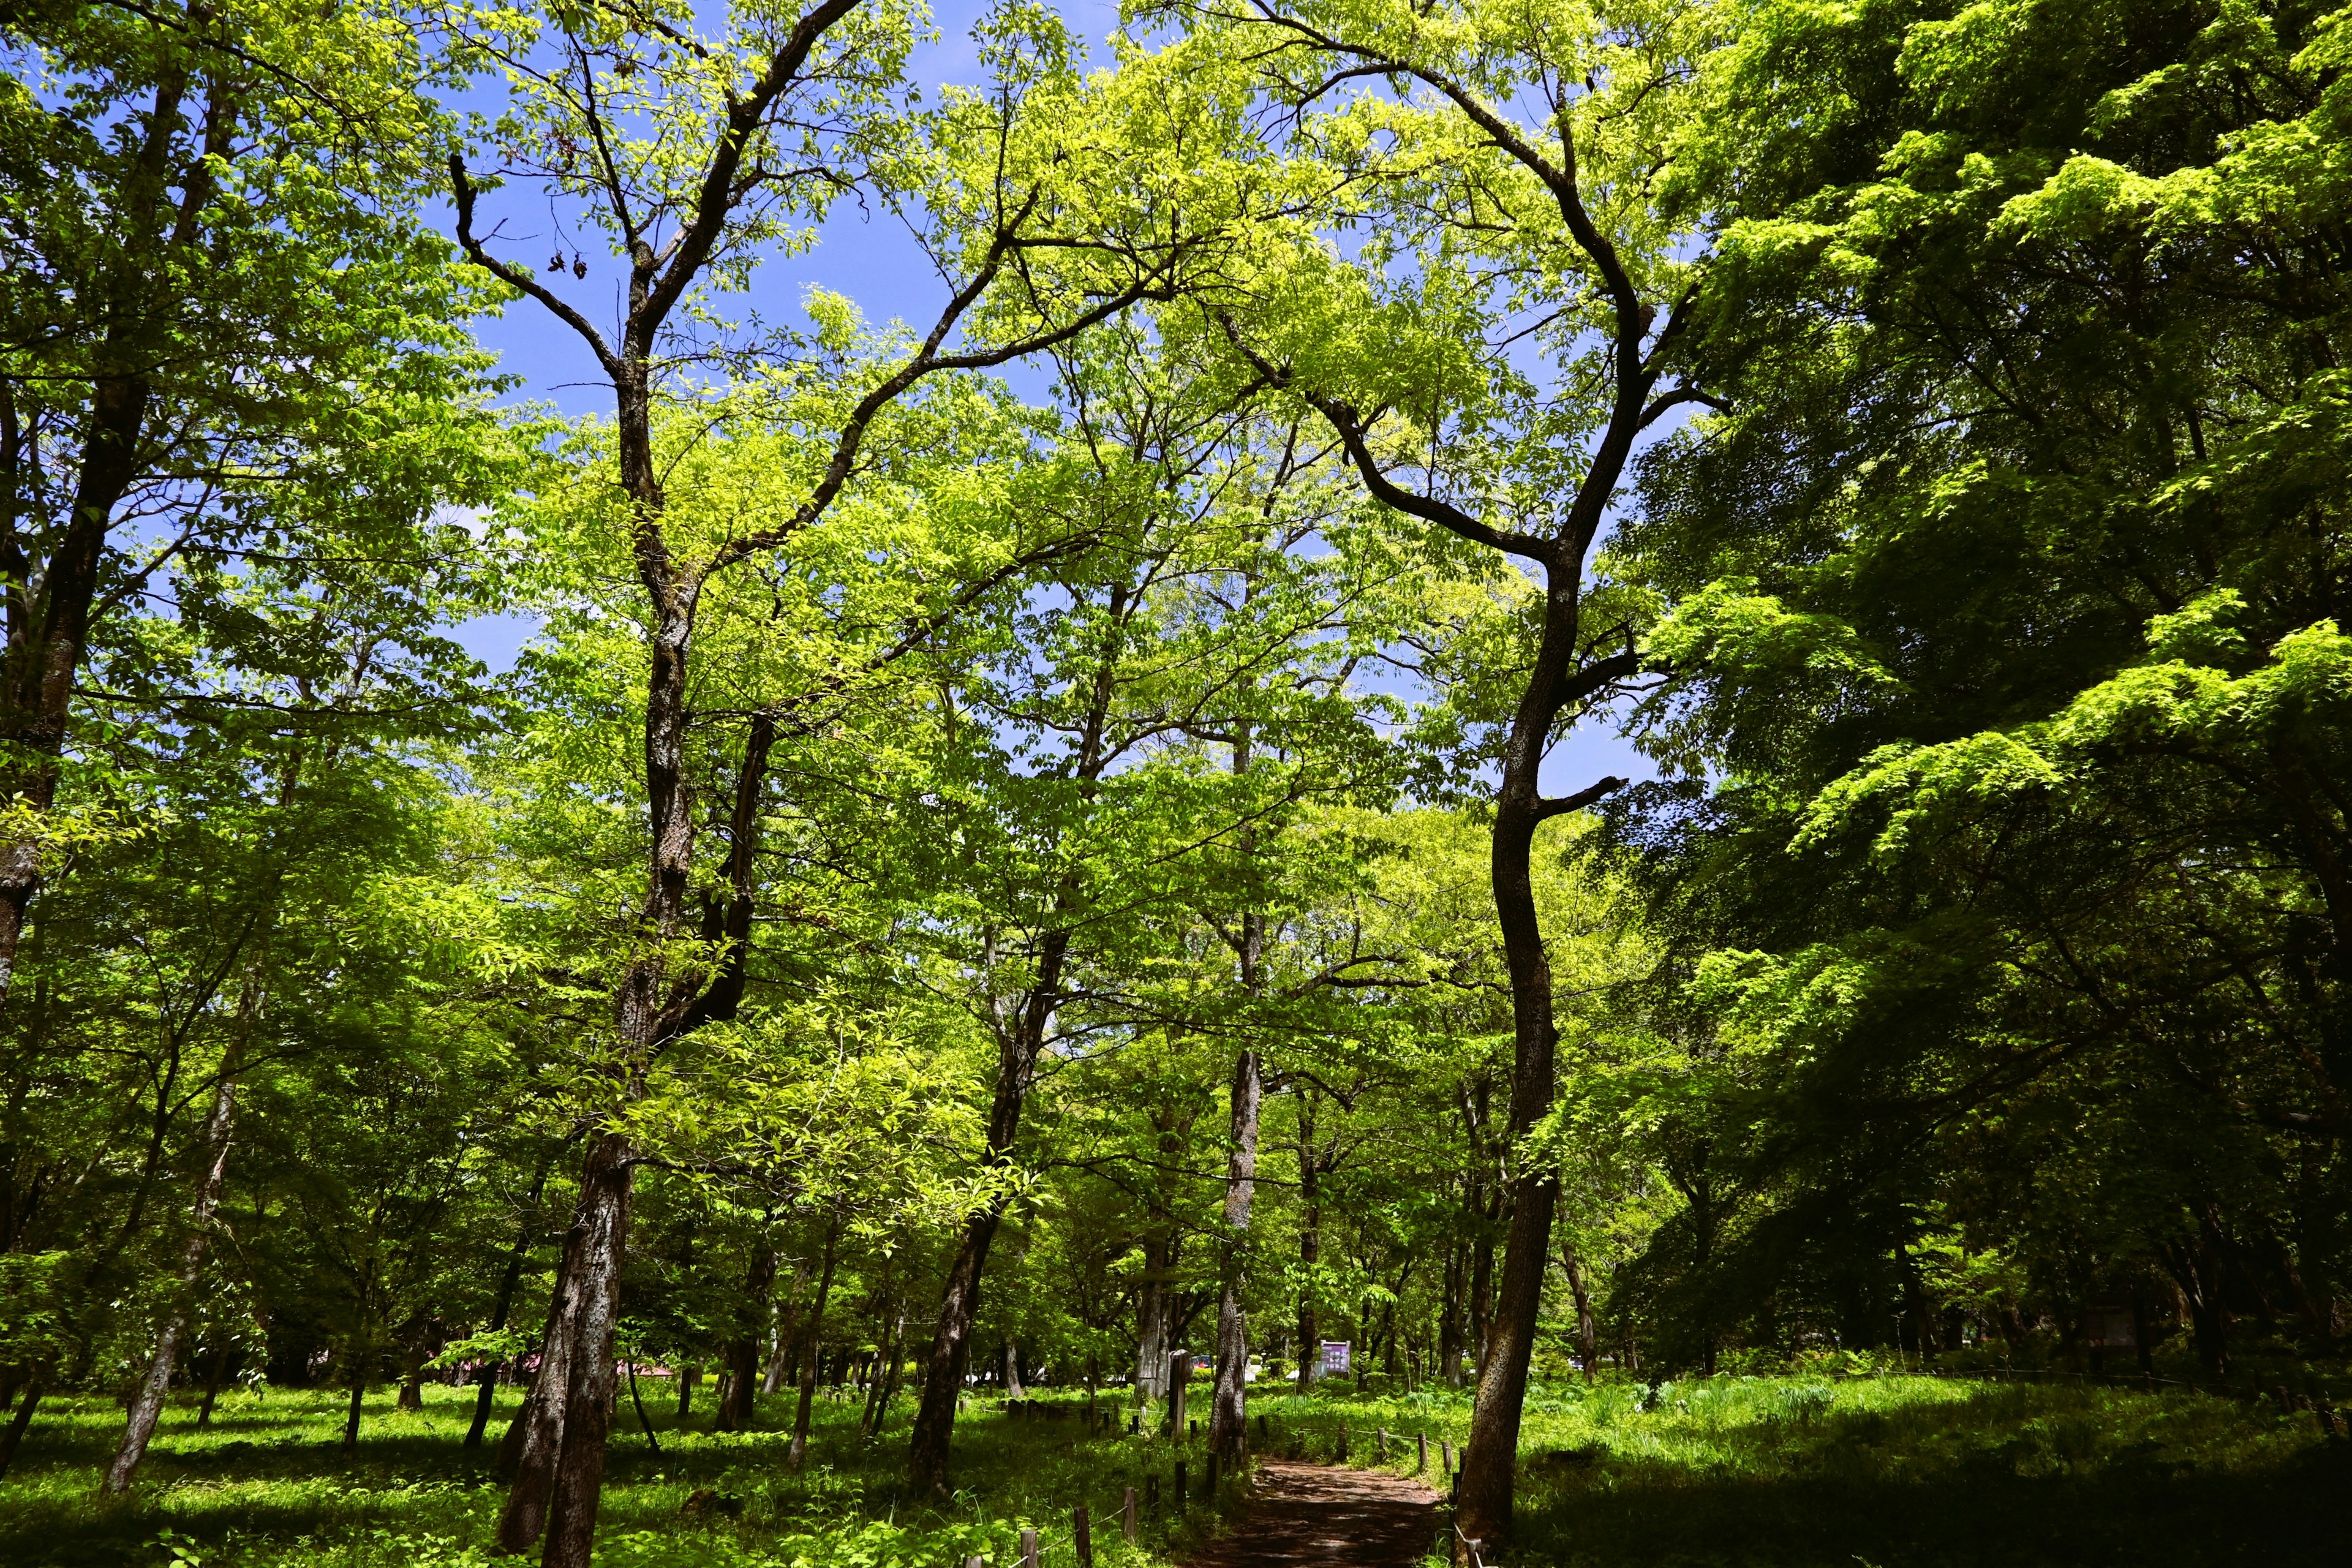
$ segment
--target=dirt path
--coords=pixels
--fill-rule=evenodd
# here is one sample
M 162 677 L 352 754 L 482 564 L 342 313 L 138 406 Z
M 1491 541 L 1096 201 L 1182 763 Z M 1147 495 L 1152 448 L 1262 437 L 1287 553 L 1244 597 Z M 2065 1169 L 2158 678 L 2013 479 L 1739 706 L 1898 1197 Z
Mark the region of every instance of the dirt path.
M 1248 1512 L 1227 1533 L 1192 1555 L 1187 1568 L 1412 1568 L 1433 1546 L 1437 1493 L 1417 1482 L 1384 1473 L 1271 1459 L 1259 1465 L 1255 1498 Z

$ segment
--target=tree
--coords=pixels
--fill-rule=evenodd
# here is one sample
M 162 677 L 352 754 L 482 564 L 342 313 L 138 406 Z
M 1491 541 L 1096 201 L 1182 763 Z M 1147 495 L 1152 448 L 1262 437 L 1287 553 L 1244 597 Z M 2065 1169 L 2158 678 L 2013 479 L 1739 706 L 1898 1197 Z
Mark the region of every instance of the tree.
M 1558 797 L 1541 793 L 1542 762 L 1563 727 L 1643 670 L 1633 643 L 1640 606 L 1585 582 L 1591 553 L 1638 438 L 1703 391 L 1677 372 L 1675 356 L 1691 321 L 1699 253 L 1673 230 L 1654 187 L 1684 112 L 1680 83 L 1697 33 L 1682 7 L 1642 5 L 1505 20 L 1466 9 L 1353 4 L 1297 7 L 1269 4 L 1168 8 L 1257 66 L 1282 129 L 1303 155 L 1327 161 L 1364 207 L 1339 217 L 1358 260 L 1321 247 L 1272 239 L 1259 280 L 1236 297 L 1206 304 L 1202 332 L 1220 334 L 1257 374 L 1328 423 L 1370 495 L 1385 506 L 1528 564 L 1543 590 L 1510 667 L 1523 678 L 1506 711 L 1493 715 L 1493 887 L 1515 1007 L 1508 1137 L 1524 1138 L 1551 1108 L 1558 1043 L 1551 974 L 1531 881 L 1532 844 L 1542 823 L 1591 805 L 1624 783 L 1612 777 Z M 1509 1229 L 1495 1324 L 1459 1492 L 1465 1534 L 1494 1542 L 1509 1536 L 1518 1425 L 1549 1261 L 1557 1184 L 1549 1169 L 1524 1165 L 1509 1183 Z
M 1747 1201 L 1694 1282 L 1761 1335 L 1801 1314 L 1832 1333 L 1944 1348 L 1924 1258 L 1939 1248 L 1994 1259 L 2038 1300 L 1978 1307 L 2014 1336 L 2028 1307 L 2071 1339 L 2086 1299 L 2170 1275 L 2209 1369 L 2226 1365 L 2226 1300 L 2297 1300 L 2309 1334 L 2326 1342 L 2346 1195 L 2336 1179 L 2296 1176 L 2344 1136 L 2343 657 L 2343 297 L 2333 252 L 2341 184 L 2310 161 L 2343 125 L 2345 26 L 2305 7 L 2253 14 L 2123 3 L 2059 12 L 1997 4 L 1944 17 L 1756 5 L 1704 78 L 1710 136 L 1694 144 L 1689 177 L 1715 192 L 1723 241 L 1696 352 L 1728 408 L 1658 449 L 1619 561 L 1673 605 L 1651 643 L 1677 671 L 1649 742 L 1683 776 L 1621 807 L 1617 838 L 1691 984 L 1688 1023 L 1717 1060 L 1716 1161 Z
M 740 8 L 711 39 L 653 15 L 589 12 L 546 26 L 517 15 L 463 26 L 467 49 L 507 75 L 514 105 L 497 128 L 510 177 L 530 178 L 575 208 L 627 266 L 627 306 L 611 339 L 530 268 L 499 258 L 478 216 L 485 195 L 461 156 L 451 157 L 458 242 L 474 263 L 574 331 L 614 390 L 614 473 L 646 617 L 644 769 L 647 870 L 634 954 L 614 985 L 614 1075 L 620 1104 L 641 1096 L 647 1066 L 671 1042 L 738 1002 L 686 956 L 697 823 L 684 775 L 697 608 L 709 584 L 782 547 L 823 518 L 857 478 L 876 417 L 929 378 L 1002 364 L 1069 339 L 1171 283 L 1174 269 L 1203 237 L 1159 185 L 1139 188 L 1122 207 L 1087 206 L 1081 233 L 1072 196 L 1121 144 L 1123 106 L 1087 90 L 1069 66 L 1067 38 L 1045 18 L 1010 9 L 987 22 L 982 39 L 1000 87 L 994 97 L 959 94 L 928 116 L 905 116 L 898 78 L 913 24 L 898 7 L 828 0 L 797 15 Z M 865 187 L 910 218 L 950 292 L 927 335 L 850 370 L 794 500 L 761 520 L 687 537 L 671 528 L 655 430 L 701 334 L 727 337 L 714 312 L 720 296 L 744 288 L 763 256 L 845 191 Z M 546 1532 L 545 1563 L 584 1565 L 590 1550 L 612 1387 L 614 1338 L 635 1152 L 617 1123 L 593 1141 L 499 1543 L 518 1552 Z M 748 383 L 771 368 L 756 351 L 789 361 L 794 341 L 750 333 L 716 363 Z M 817 352 L 836 354 L 848 345 L 825 331 L 834 306 L 819 304 Z
M 11 988 L 28 908 L 45 872 L 84 829 L 56 812 L 76 700 L 100 621 L 148 592 L 184 553 L 279 544 L 292 491 L 308 500 L 301 547 L 382 544 L 385 529 L 443 502 L 482 500 L 477 412 L 486 360 L 455 323 L 473 308 L 467 288 L 414 213 L 444 121 L 425 94 L 441 77 L 411 34 L 368 4 L 301 7 L 231 4 L 54 6 L 10 13 L 0 32 L 16 67 L 0 90 L 0 165 L 21 199 L 2 237 L 10 285 L 0 301 L 0 577 L 6 586 L 7 646 L 0 665 L 0 788 L 12 803 L 0 857 L 0 1000 Z

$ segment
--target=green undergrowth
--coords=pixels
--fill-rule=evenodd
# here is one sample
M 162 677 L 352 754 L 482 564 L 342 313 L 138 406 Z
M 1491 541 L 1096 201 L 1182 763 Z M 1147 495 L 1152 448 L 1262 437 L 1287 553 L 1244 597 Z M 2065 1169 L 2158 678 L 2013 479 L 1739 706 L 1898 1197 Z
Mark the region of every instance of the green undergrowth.
M 1984 1568 L 2340 1563 L 2352 1562 L 2352 1444 L 2326 1438 L 2311 1413 L 2199 1394 L 1906 1376 L 1832 1379 L 1798 1376 L 1555 1385 L 1530 1394 L 1522 1439 L 1516 1563 L 1615 1568 L 1713 1565 Z M 1469 1429 L 1469 1397 L 1451 1391 L 1372 1398 L 1263 1399 L 1274 1450 L 1333 1458 L 1344 1426 L 1350 1465 L 1373 1466 L 1384 1427 L 1391 1471 L 1417 1474 L 1416 1434 L 1429 1437 L 1428 1481 L 1443 1489 L 1439 1439 L 1458 1444 Z
M 763 1401 L 755 1431 L 716 1435 L 698 1413 L 682 1432 L 667 1413 L 655 1415 L 656 1454 L 625 1400 L 609 1454 L 596 1560 L 610 1568 L 957 1568 L 974 1554 L 997 1566 L 1016 1563 L 1021 1528 L 1039 1531 L 1042 1568 L 1074 1568 L 1072 1509 L 1089 1507 L 1096 1568 L 1149 1568 L 1184 1550 L 1210 1525 L 1204 1508 L 1173 1508 L 1172 1452 L 1166 1442 L 1118 1436 L 1083 1439 L 1079 1421 L 1014 1420 L 980 1402 L 957 1425 L 954 1498 L 944 1505 L 909 1498 L 902 1479 L 908 1429 L 903 1417 L 879 1440 L 858 1441 L 855 1406 L 818 1403 L 809 1462 L 797 1476 L 786 1468 L 790 1397 Z M 112 1501 L 97 1495 L 97 1477 L 121 1430 L 120 1406 L 92 1399 L 47 1402 L 15 1468 L 0 1487 L 0 1563 L 23 1568 L 202 1563 L 206 1568 L 471 1568 L 490 1562 L 487 1550 L 503 1497 L 487 1453 L 462 1449 L 473 1392 L 431 1387 L 422 1413 L 395 1411 L 389 1391 L 368 1401 L 357 1456 L 345 1459 L 339 1441 L 348 1394 L 279 1391 L 225 1396 L 208 1432 L 195 1432 L 194 1406 L 173 1403 L 131 1497 Z M 1126 1486 L 1139 1490 L 1139 1544 L 1125 1544 L 1117 1512 Z M 517 1396 L 506 1394 L 492 1441 Z M 688 1500 L 710 1492 L 690 1516 Z
M 2300 1564 L 2352 1561 L 2342 1499 L 2352 1495 L 2352 1445 L 2324 1438 L 2311 1415 L 2203 1396 L 1893 1376 L 1847 1379 L 1786 1377 L 1539 1386 L 1528 1402 L 1516 1564 L 1633 1568 L 1637 1565 L 2039 1565 Z M 1091 1436 L 1065 1398 L 1066 1416 L 1013 1419 L 982 1401 L 958 1424 L 955 1500 L 944 1507 L 911 1500 L 903 1487 L 904 1418 L 880 1441 L 857 1441 L 855 1408 L 820 1402 L 810 1465 L 797 1477 L 785 1469 L 787 1403 L 767 1402 L 758 1431 L 721 1436 L 656 1415 L 654 1454 L 625 1404 L 609 1465 L 597 1561 L 613 1568 L 954 1568 L 974 1554 L 1010 1568 L 1024 1524 L 1044 1538 L 1043 1568 L 1074 1568 L 1071 1509 L 1087 1504 L 1099 1568 L 1154 1568 L 1194 1547 L 1218 1517 L 1200 1500 L 1205 1455 L 1199 1440 Z M 104 1501 L 94 1483 L 121 1422 L 117 1406 L 91 1399 L 48 1404 L 0 1494 L 0 1562 L 16 1568 L 184 1563 L 272 1568 L 480 1565 L 502 1496 L 485 1457 L 460 1449 L 471 1394 L 432 1388 L 423 1413 L 394 1412 L 388 1394 L 368 1404 L 358 1456 L 340 1455 L 341 1395 L 276 1391 L 225 1398 L 210 1432 L 194 1432 L 193 1409 L 174 1405 L 131 1497 Z M 1258 1389 L 1251 1407 L 1267 1419 L 1262 1451 L 1334 1459 L 1345 1427 L 1349 1464 L 1385 1468 L 1416 1473 L 1416 1434 L 1430 1438 L 1427 1480 L 1443 1490 L 1439 1441 L 1458 1446 L 1470 1423 L 1467 1395 L 1449 1391 L 1362 1398 Z M 1138 1546 L 1121 1541 L 1117 1509 L 1128 1485 L 1144 1498 Z M 1183 1458 L 1194 1499 L 1173 1508 L 1173 1464 Z M 701 1517 L 687 1516 L 688 1498 L 708 1490 Z

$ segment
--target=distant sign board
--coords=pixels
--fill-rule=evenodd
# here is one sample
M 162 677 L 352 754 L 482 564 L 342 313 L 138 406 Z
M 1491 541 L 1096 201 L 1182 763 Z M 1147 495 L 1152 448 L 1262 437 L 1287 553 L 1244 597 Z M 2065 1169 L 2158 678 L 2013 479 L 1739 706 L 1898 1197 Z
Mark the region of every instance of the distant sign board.
M 1347 1342 L 1322 1342 L 1321 1346 L 1321 1371 L 1324 1375 L 1340 1375 L 1349 1373 L 1351 1345 Z
M 2085 1338 L 2090 1346 L 2102 1349 L 2137 1349 L 2135 1313 L 2129 1306 L 2095 1306 L 2086 1310 L 2084 1316 Z

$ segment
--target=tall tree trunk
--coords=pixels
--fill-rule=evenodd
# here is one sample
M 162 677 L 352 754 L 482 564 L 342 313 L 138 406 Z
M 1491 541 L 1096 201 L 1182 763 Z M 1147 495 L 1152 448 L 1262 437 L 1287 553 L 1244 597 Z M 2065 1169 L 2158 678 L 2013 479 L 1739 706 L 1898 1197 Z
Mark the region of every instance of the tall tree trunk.
M 1218 1321 L 1218 1348 L 1211 1425 L 1211 1448 L 1228 1473 L 1237 1473 L 1246 1453 L 1246 1369 L 1249 1349 L 1242 1295 L 1248 1278 L 1248 1236 L 1253 1204 L 1262 1092 L 1261 1063 L 1255 1050 L 1244 1049 L 1239 1056 L 1231 1091 L 1231 1141 L 1223 1215 L 1225 1236 Z M 1245 989 L 1255 984 L 1258 953 L 1254 951 L 1245 960 Z M 1244 919 L 1256 924 L 1256 946 L 1263 948 L 1263 916 L 1253 914 Z
M 1228 1474 L 1240 1472 L 1246 1452 L 1246 1370 L 1250 1349 L 1243 1296 L 1251 1272 L 1250 1232 L 1258 1149 L 1263 1080 L 1260 1057 L 1246 1044 L 1238 1055 L 1229 1093 L 1229 1146 L 1220 1255 L 1216 1359 L 1211 1406 L 1211 1451 Z M 1265 913 L 1253 910 L 1243 913 L 1235 952 L 1241 993 L 1253 1005 L 1262 994 L 1267 935 Z M 1236 729 L 1230 768 L 1236 776 L 1248 774 L 1253 762 L 1253 733 L 1247 723 Z M 1255 857 L 1259 844 L 1255 827 L 1244 827 L 1239 840 L 1244 856 Z
M 145 1376 L 130 1408 L 125 1432 L 106 1473 L 102 1488 L 109 1495 L 120 1495 L 129 1489 L 160 1417 L 207 1248 L 228 1157 L 236 1114 L 237 1077 L 241 1069 L 243 1036 L 259 1005 L 260 983 L 248 979 L 241 1003 L 237 1041 L 222 1068 L 203 1137 L 207 1158 L 197 1181 L 191 1208 L 191 1226 L 183 1248 L 173 1295 Z
M 0 596 L 6 600 L 5 654 L 0 654 L 0 745 L 9 755 L 0 773 L 0 792 L 36 825 L 52 809 L 77 675 L 86 651 L 113 513 L 137 482 L 145 462 L 153 395 L 148 374 L 158 346 L 149 323 L 187 303 L 156 286 L 156 269 L 171 251 L 199 242 L 212 184 L 207 158 L 195 158 L 175 177 L 170 166 L 189 80 L 185 70 L 166 63 L 143 126 L 134 168 L 113 214 L 121 224 L 109 252 L 119 260 L 99 299 L 109 323 L 89 381 L 89 409 L 68 513 L 46 562 L 30 560 L 12 485 L 0 533 Z M 0 840 L 0 1009 L 11 988 L 27 910 L 42 879 L 38 832 Z M 241 119 L 227 90 L 215 81 L 205 110 L 205 154 L 226 154 Z
M 895 1325 L 885 1319 L 881 1341 L 868 1383 L 866 1408 L 860 1421 L 860 1436 L 879 1436 L 889 1399 L 896 1390 L 905 1323 L 904 1305 L 899 1306 Z
M 1568 809 L 1566 803 L 1542 799 L 1537 776 L 1576 660 L 1582 555 L 1599 519 L 1596 510 L 1571 559 L 1553 562 L 1549 568 L 1542 640 L 1505 751 L 1492 841 L 1492 883 L 1511 987 L 1514 1020 L 1514 1057 L 1507 1149 L 1516 1150 L 1552 1108 L 1558 1041 L 1553 1012 L 1553 977 L 1531 884 L 1532 844 L 1541 822 Z M 1509 1215 L 1502 1271 L 1468 1440 L 1456 1490 L 1458 1525 L 1464 1535 L 1498 1547 L 1511 1536 L 1517 1447 L 1528 1372 L 1550 1253 L 1558 1186 L 1552 1170 L 1538 1161 L 1511 1173 L 1502 1193 Z M 1613 425 L 1609 437 L 1630 443 L 1633 426 L 1620 431 Z M 1606 481 L 1612 490 L 1623 457 L 1620 449 Z M 1591 506 L 1590 476 L 1577 510 Z M 1633 416 L 1637 421 L 1645 388 L 1634 395 Z
M 801 1340 L 799 1328 L 811 1272 L 807 1259 L 797 1259 L 778 1326 L 775 1347 L 768 1361 L 761 1387 L 761 1395 L 772 1395 L 787 1387 L 797 1388 Z
M 767 1329 L 775 1275 L 775 1251 L 762 1237 L 755 1246 L 748 1266 L 740 1307 L 750 1315 L 726 1350 L 726 1364 L 730 1376 L 728 1398 L 719 1405 L 714 1421 L 713 1431 L 750 1430 L 755 1415 L 764 1336 Z
M 1134 1382 L 1135 1400 L 1139 1411 L 1165 1396 L 1167 1370 L 1171 1348 L 1169 1331 L 1171 1313 L 1170 1274 L 1173 1265 L 1170 1254 L 1173 1232 L 1156 1224 L 1142 1237 L 1144 1268 L 1138 1288 L 1138 1345 Z
M 1464 1341 L 1462 1329 L 1468 1261 L 1467 1245 L 1458 1241 L 1447 1247 L 1438 1331 L 1438 1353 L 1444 1383 L 1459 1388 L 1463 1382 Z
M 1005 1210 L 1003 1198 L 994 1198 L 966 1220 L 944 1289 L 932 1346 L 927 1360 L 923 1394 L 910 1438 L 909 1477 L 918 1492 L 939 1498 L 949 1494 L 950 1448 L 958 1400 L 969 1363 L 971 1333 L 979 1310 L 985 1261 Z M 1000 1055 L 984 1158 L 989 1166 L 1009 1165 L 1027 1094 L 1059 993 L 1059 984 L 1067 952 L 1068 932 L 1055 929 L 1042 938 L 1035 980 L 1024 1004 L 1000 1034 Z
M 527 1201 L 526 1216 L 503 1266 L 488 1326 L 494 1333 L 505 1329 L 538 1222 L 538 1210 L 546 1182 L 551 1171 L 554 1155 L 551 1151 L 539 1163 Z M 480 1447 L 494 1405 L 499 1377 L 508 1363 L 504 1357 L 485 1363 L 478 1372 L 479 1385 L 474 1413 L 462 1447 L 467 1450 Z
M 1576 1335 L 1583 1378 L 1589 1385 L 1594 1381 L 1597 1354 L 1597 1327 L 1580 1258 L 1573 1245 L 1563 1243 L 1562 1260 L 1573 1300 L 1577 1321 Z
M 1008 1399 L 1016 1400 L 1025 1399 L 1026 1394 L 1021 1376 L 1017 1339 L 1008 1336 L 1003 1344 L 1002 1362 L 1003 1387 Z
M 2215 1377 L 2225 1376 L 2231 1368 L 2223 1291 L 2226 1276 L 2223 1237 L 2216 1206 L 2209 1203 L 2199 1205 L 2199 1232 L 2195 1242 L 2166 1242 L 2159 1250 L 2179 1290 L 2190 1320 L 2193 1342 L 2203 1371 Z
M 835 1268 L 841 1225 L 837 1218 L 828 1227 L 821 1272 L 804 1328 L 798 1403 L 788 1456 L 788 1468 L 796 1472 L 804 1463 L 820 1361 L 824 1315 Z
M 571 1492 L 577 1529 L 578 1488 L 561 1485 L 566 1465 L 593 1462 L 591 1489 L 601 1480 L 603 1447 L 609 1426 L 613 1373 L 612 1351 L 623 1243 L 631 1196 L 630 1145 L 625 1134 L 606 1131 L 590 1147 L 541 1341 L 539 1367 L 517 1421 L 520 1441 L 514 1478 L 499 1523 L 496 1549 L 510 1555 L 526 1552 L 546 1531 L 560 1497 Z M 572 1568 L 572 1561 L 554 1558 L 555 1540 L 551 1536 L 543 1558 L 553 1568 Z M 590 1490 L 587 1529 L 593 1533 L 593 1491 Z
M 1609 306 L 1610 413 L 1590 447 L 1583 474 L 1559 521 L 1533 533 L 1503 529 L 1441 497 L 1412 491 L 1391 478 L 1357 409 L 1315 387 L 1297 384 L 1288 365 L 1275 365 L 1248 347 L 1229 322 L 1227 333 L 1262 376 L 1297 392 L 1333 426 L 1367 489 L 1381 503 L 1543 569 L 1541 630 L 1503 750 L 1491 838 L 1491 885 L 1509 981 L 1514 1039 L 1508 1149 L 1515 1149 L 1552 1107 L 1558 1043 L 1551 971 L 1532 884 L 1533 841 L 1543 822 L 1588 806 L 1625 783 L 1612 776 L 1562 798 L 1541 795 L 1540 770 L 1562 714 L 1643 668 L 1634 650 L 1591 659 L 1580 657 L 1581 593 L 1587 560 L 1638 436 L 1656 416 L 1649 403 L 1689 314 L 1686 294 L 1663 323 L 1585 206 L 1569 141 L 1568 157 L 1556 165 L 1528 143 L 1504 147 L 1552 194 Z M 1508 1231 L 1494 1322 L 1457 1489 L 1457 1529 L 1497 1549 L 1511 1536 L 1517 1442 L 1558 1197 L 1557 1180 L 1538 1163 L 1511 1175 L 1507 1193 Z M 1347 58 L 1359 65 L 1375 55 L 1360 49 Z
M 395 1405 L 396 1409 L 422 1412 L 424 1406 L 423 1393 L 424 1363 L 428 1357 L 426 1345 L 419 1342 L 402 1345 L 402 1377 Z
M 1321 1357 L 1315 1281 L 1319 1264 L 1319 1199 L 1320 1159 L 1316 1139 L 1317 1091 L 1310 1087 L 1301 1093 L 1298 1103 L 1298 1148 L 1299 1190 L 1298 1248 L 1302 1284 L 1297 1308 L 1297 1330 L 1299 1340 L 1299 1358 L 1297 1378 L 1297 1392 L 1302 1395 L 1311 1393 L 1319 1370 Z

